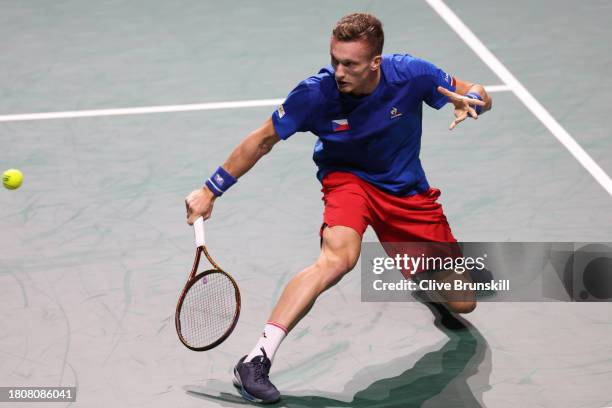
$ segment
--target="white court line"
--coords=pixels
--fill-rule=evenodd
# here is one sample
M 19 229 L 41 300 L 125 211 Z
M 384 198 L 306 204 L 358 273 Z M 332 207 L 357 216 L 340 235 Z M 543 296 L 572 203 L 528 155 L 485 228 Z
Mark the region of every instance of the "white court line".
M 491 85 L 489 86 L 485 86 L 485 90 L 489 93 L 501 92 L 506 91 L 511 91 L 512 89 L 507 85 Z
M 610 195 L 612 195 L 612 181 L 606 173 L 554 118 L 486 47 L 475 35 L 442 0 L 425 0 L 458 35 L 482 60 L 515 94 L 524 104 L 549 130 Z
M 126 115 L 192 111 L 224 109 L 270 106 L 275 106 L 283 102 L 283 99 L 265 99 L 261 100 L 236 101 L 232 102 L 220 102 L 193 104 L 174 105 L 143 107 L 120 108 L 108 109 L 88 110 L 56 112 L 0 115 L 0 122 L 24 121 L 54 119 L 76 118 L 105 116 Z
M 28 121 L 37 120 L 58 119 L 92 117 L 124 115 L 150 114 L 157 113 L 194 111 L 241 108 L 256 107 L 277 106 L 283 102 L 283 99 L 263 99 L 261 100 L 253 100 L 226 102 L 220 102 L 193 104 L 174 105 L 143 107 L 116 108 L 110 109 L 87 110 L 54 112 L 19 114 L 0 115 L 0 122 Z M 495 92 L 510 91 L 509 87 L 505 85 L 494 85 L 485 87 L 488 92 Z

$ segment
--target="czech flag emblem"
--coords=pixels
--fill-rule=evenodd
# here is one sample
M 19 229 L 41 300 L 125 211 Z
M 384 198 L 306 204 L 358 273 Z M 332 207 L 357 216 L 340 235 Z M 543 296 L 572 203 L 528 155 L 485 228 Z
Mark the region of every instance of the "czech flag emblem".
M 337 120 L 332 120 L 332 128 L 334 132 L 337 132 L 350 130 L 349 124 L 347 119 L 341 119 Z

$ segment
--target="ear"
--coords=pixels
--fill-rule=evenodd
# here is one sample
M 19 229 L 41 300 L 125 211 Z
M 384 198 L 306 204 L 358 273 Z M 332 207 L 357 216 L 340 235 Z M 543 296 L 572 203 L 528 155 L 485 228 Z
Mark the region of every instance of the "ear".
M 370 66 L 370 70 L 375 71 L 378 69 L 379 69 L 382 59 L 383 58 L 379 55 L 377 56 L 375 56 L 371 61 Z

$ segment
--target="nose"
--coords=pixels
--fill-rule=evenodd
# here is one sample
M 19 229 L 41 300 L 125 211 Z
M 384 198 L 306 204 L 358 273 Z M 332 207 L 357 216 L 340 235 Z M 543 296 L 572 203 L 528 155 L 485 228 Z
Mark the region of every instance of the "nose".
M 338 65 L 336 68 L 336 75 L 335 75 L 337 80 L 341 80 L 344 79 L 345 75 L 344 68 L 343 69 L 342 65 L 338 64 Z

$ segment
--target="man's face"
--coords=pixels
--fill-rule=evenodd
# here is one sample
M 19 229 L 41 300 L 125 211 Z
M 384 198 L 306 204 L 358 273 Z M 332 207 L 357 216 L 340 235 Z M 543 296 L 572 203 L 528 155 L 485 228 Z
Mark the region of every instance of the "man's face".
M 331 63 L 335 70 L 335 77 L 339 91 L 345 93 L 359 93 L 365 84 L 370 82 L 378 66 L 376 59 L 372 54 L 370 47 L 366 42 L 361 40 L 355 41 L 339 41 L 332 37 L 330 47 Z

